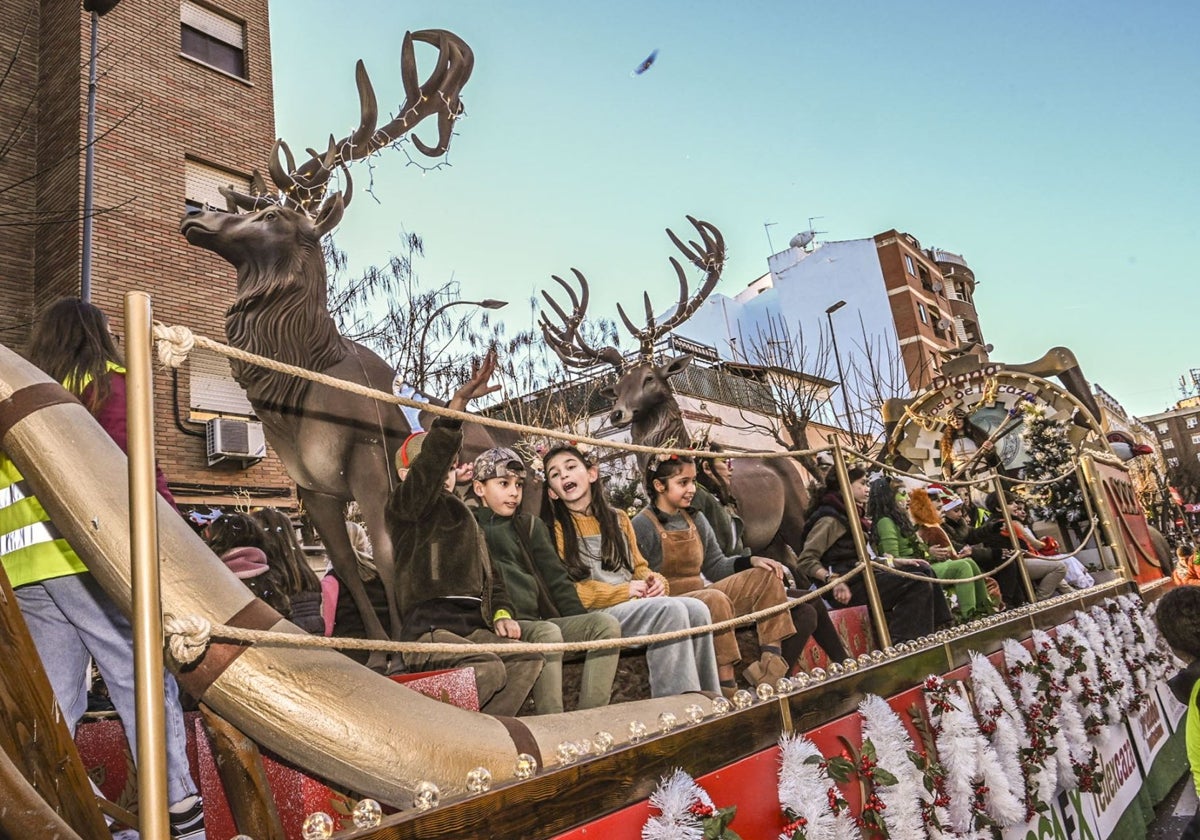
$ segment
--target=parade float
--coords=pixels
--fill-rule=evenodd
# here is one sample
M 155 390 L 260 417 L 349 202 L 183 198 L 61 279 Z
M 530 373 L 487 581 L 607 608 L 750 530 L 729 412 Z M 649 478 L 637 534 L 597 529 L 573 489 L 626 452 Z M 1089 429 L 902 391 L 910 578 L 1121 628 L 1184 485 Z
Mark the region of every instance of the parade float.
M 9 349 L 0 347 L 0 443 L 101 584 L 157 642 L 167 637 L 171 667 L 201 710 L 192 720 L 194 760 L 211 838 L 487 838 L 690 837 L 1097 838 L 1138 836 L 1184 768 L 1181 730 L 1184 711 L 1162 684 L 1173 665 L 1148 616 L 1166 581 L 1124 467 L 1106 444 L 1072 358 L 1061 349 L 1030 365 L 1006 366 L 969 353 L 948 362 L 930 389 L 888 409 L 889 436 L 880 453 L 856 452 L 837 439 L 828 446 L 843 477 L 850 462 L 987 490 L 1021 485 L 1020 425 L 1032 410 L 1059 423 L 1072 447 L 1071 463 L 1044 483 L 1077 480 L 1088 515 L 1078 550 L 1096 573 L 1097 585 L 893 646 L 880 610 L 837 610 L 852 659 L 822 663 L 728 699 L 698 695 L 641 700 L 555 715 L 497 718 L 476 712 L 470 670 L 389 679 L 302 633 L 250 593 L 145 482 L 152 430 L 131 427 L 129 460 L 79 403 Z M 360 68 L 361 126 L 298 167 L 282 142 L 272 156 L 273 190 L 257 177 L 254 195 L 229 194 L 230 213 L 194 213 L 180 228 L 190 241 L 217 253 L 238 268 L 239 298 L 230 312 L 227 342 L 152 325 L 149 296 L 127 298 L 126 326 L 132 399 L 148 407 L 152 339 L 167 359 L 195 343 L 228 356 L 312 513 L 336 564 L 343 563 L 341 505 L 386 495 L 386 472 L 408 427 L 372 353 L 329 332 L 328 312 L 305 304 L 302 323 L 279 321 L 280 301 L 324 296 L 324 268 L 303 263 L 344 210 L 350 193 L 325 194 L 330 175 L 436 114 L 444 149 L 471 63 L 469 48 L 447 33 L 416 33 L 441 48 L 438 69 L 419 86 L 407 40 L 403 71 L 408 100 L 393 124 L 376 129 L 374 93 Z M 5 582 L 1 794 L 0 833 L 15 837 L 109 837 L 84 776 L 93 774 L 119 818 L 137 797 L 117 721 L 85 725 L 75 745 L 67 735 Z M 713 280 L 719 231 L 695 222 L 704 245 L 677 246 Z M 271 341 L 286 332 L 323 337 L 319 358 L 282 355 Z M 870 559 L 858 518 L 850 517 L 865 580 L 890 571 Z M 738 453 L 779 464 L 797 453 Z M 649 442 L 660 450 L 686 452 L 677 439 Z M 680 268 L 680 314 L 687 309 L 687 282 Z M 378 434 L 355 434 L 365 415 Z M 997 456 L 976 457 L 981 436 Z M 390 650 L 375 638 L 376 665 Z M 568 317 L 557 338 L 573 338 Z M 647 303 L 648 332 L 658 327 Z

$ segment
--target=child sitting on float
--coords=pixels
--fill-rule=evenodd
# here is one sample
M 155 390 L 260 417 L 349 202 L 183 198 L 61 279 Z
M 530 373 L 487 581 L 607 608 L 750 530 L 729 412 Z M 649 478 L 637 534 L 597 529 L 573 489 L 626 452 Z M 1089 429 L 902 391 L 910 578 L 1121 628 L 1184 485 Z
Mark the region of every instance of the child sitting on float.
M 583 606 L 588 610 L 603 611 L 618 619 L 623 637 L 654 635 L 708 625 L 711 621 L 708 608 L 697 600 L 669 598 L 666 579 L 652 572 L 638 548 L 628 515 L 610 505 L 603 493 L 598 466 L 575 445 L 558 445 L 542 458 L 546 489 L 541 517 L 553 532 L 556 547 Z M 712 634 L 703 634 L 650 644 L 646 651 L 651 697 L 662 697 L 691 692 L 720 690 Z
M 691 456 L 651 456 L 645 471 L 645 487 L 651 503 L 633 519 L 638 547 L 653 569 L 666 576 L 674 595 L 703 600 L 716 623 L 786 603 L 785 580 L 789 572 L 781 563 L 769 558 L 746 555 L 734 557 L 723 554 L 710 525 L 702 514 L 688 512 L 695 491 L 696 465 Z M 793 670 L 816 624 L 816 613 L 809 604 L 798 604 L 801 609 L 776 613 L 757 622 L 760 658 L 744 669 L 743 677 L 752 687 L 762 683 L 772 684 Z M 723 689 L 735 686 L 734 665 L 742 659 L 732 628 L 715 634 L 714 640 Z M 793 615 L 799 616 L 800 626 L 793 623 Z
M 956 550 L 942 525 L 942 515 L 925 488 L 917 488 L 908 494 L 908 511 L 912 519 L 909 523 L 896 522 L 897 535 L 896 540 L 899 545 L 907 525 L 915 526 L 906 546 L 919 552 L 923 551 L 937 577 L 942 580 L 951 581 L 974 577 L 978 580 L 953 584 L 959 615 L 965 621 L 993 613 L 995 609 L 979 566 L 971 557 L 971 545 Z M 903 519 L 904 510 L 896 510 Z M 877 531 L 881 523 L 876 522 Z
M 475 518 L 484 533 L 493 568 L 503 576 L 524 641 L 532 643 L 556 643 L 619 639 L 622 633 L 618 620 L 609 614 L 585 611 L 553 544 L 546 524 L 521 510 L 526 472 L 521 456 L 510 448 L 492 448 L 479 455 L 474 461 L 472 490 L 482 503 L 474 509 Z M 620 651 L 618 647 L 590 650 L 574 657 L 584 659 L 577 709 L 596 708 L 609 704 Z M 545 665 L 531 692 L 537 715 L 564 712 L 562 677 L 563 653 L 544 653 Z
M 475 653 L 467 643 L 488 644 L 521 639 L 521 630 L 501 574 L 496 571 L 488 554 L 486 541 L 469 507 L 453 492 L 459 472 L 458 458 L 462 443 L 462 421 L 439 415 L 427 432 L 409 436 L 395 456 L 400 484 L 391 492 L 384 515 L 396 558 L 395 593 L 401 621 L 399 640 L 458 645 L 454 652 L 410 651 L 402 655 L 403 665 L 413 672 L 465 666 L 474 669 L 480 710 L 490 715 L 513 716 L 521 709 L 543 667 L 543 656 L 531 652 Z M 464 411 L 469 401 L 497 390 L 488 384 L 496 365 L 495 352 L 491 352 L 447 404 L 451 410 Z

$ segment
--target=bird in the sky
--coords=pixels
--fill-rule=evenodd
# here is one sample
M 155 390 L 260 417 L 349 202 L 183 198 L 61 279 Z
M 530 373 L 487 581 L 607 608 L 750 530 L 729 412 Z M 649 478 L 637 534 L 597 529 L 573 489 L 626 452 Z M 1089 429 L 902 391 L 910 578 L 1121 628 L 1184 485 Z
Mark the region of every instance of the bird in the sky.
M 658 54 L 658 50 L 654 49 L 647 58 L 642 61 L 635 69 L 632 75 L 640 75 L 647 71 L 654 63 Z

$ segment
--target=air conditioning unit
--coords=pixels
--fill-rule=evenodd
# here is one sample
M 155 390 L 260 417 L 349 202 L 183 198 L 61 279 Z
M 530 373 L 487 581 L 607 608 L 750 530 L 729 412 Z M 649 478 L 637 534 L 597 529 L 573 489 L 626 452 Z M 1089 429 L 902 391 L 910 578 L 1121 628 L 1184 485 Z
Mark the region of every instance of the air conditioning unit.
M 238 461 L 244 469 L 263 459 L 266 453 L 266 447 L 261 423 L 252 421 L 227 418 L 211 418 L 206 423 L 207 458 L 209 467 L 225 461 Z

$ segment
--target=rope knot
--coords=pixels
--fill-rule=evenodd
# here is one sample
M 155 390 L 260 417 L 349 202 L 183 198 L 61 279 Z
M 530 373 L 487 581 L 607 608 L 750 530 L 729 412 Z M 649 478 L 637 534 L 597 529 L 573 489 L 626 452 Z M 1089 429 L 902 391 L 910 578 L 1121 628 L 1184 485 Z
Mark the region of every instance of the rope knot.
M 209 644 L 213 627 L 209 621 L 198 616 L 188 616 L 180 618 L 167 616 L 164 622 L 164 631 L 167 637 L 169 654 L 180 665 L 190 664 L 202 656 Z
M 164 367 L 177 368 L 185 361 L 195 344 L 195 338 L 191 330 L 182 325 L 168 326 L 156 321 L 153 327 L 153 335 L 157 343 L 157 349 L 159 361 Z

